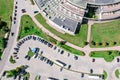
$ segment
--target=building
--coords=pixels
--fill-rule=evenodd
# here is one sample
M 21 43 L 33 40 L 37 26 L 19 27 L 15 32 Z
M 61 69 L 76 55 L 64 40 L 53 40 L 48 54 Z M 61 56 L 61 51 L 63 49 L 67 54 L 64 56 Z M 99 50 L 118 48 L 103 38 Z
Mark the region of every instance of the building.
M 59 26 L 59 28 L 71 34 L 75 34 L 77 29 L 79 29 L 81 24 L 83 20 L 86 16 L 90 11 L 90 9 L 93 9 L 94 11 L 94 15 L 97 16 L 96 20 L 106 20 L 118 18 L 120 13 L 120 0 L 35 0 L 38 6 L 42 11 L 47 18 L 51 20 L 51 21 Z

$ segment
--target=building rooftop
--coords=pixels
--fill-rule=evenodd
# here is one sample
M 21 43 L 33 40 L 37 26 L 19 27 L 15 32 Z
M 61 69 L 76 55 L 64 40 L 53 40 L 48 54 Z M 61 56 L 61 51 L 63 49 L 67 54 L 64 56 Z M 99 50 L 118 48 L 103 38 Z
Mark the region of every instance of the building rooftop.
M 57 18 L 57 17 L 52 21 L 54 22 L 61 27 L 72 32 L 75 32 L 78 24 L 78 22 L 72 20 L 67 18 L 63 20 L 61 18 Z
M 70 3 L 81 7 L 84 8 L 86 8 L 87 4 L 88 3 L 98 5 L 102 5 L 111 4 L 115 3 L 120 2 L 120 0 L 68 0 Z

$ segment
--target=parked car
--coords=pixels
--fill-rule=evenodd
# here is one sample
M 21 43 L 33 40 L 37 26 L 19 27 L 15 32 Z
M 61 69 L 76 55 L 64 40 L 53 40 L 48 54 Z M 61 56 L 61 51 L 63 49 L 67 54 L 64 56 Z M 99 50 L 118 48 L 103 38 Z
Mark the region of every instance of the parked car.
M 78 56 L 74 56 L 74 59 L 77 60 L 78 60 Z
M 41 48 L 36 48 L 35 53 L 38 53 L 40 49 Z
M 5 70 L 2 75 L 3 76 L 7 75 L 6 74 Z
M 50 43 L 48 43 L 48 47 L 50 47 Z
M 13 52 L 13 54 L 18 54 L 15 52 Z
M 15 48 L 13 49 L 17 52 L 19 52 L 19 48 Z
M 52 46 L 54 45 L 50 44 L 50 48 L 54 47 Z
M 33 36 L 33 40 L 36 40 L 36 38 L 37 37 Z
M 17 10 L 14 11 L 17 12 Z
M 50 77 L 46 80 L 59 80 L 59 79 L 52 77 Z
M 22 13 L 26 13 L 26 9 L 22 9 L 22 11 L 21 9 Z
M 22 44 L 22 42 L 19 42 L 18 45 L 21 46 Z
M 14 50 L 19 50 L 19 48 L 14 48 Z
M 84 73 L 81 73 L 81 77 L 84 77 Z
M 60 52 L 60 49 L 58 49 L 58 52 Z
M 25 58 L 28 58 L 28 55 L 26 55 Z
M 117 57 L 117 62 L 120 62 L 120 59 L 118 58 Z
M 92 62 L 95 62 L 95 59 L 92 59 Z
M 45 57 L 42 56 L 40 59 L 42 61 L 43 61 Z
M 106 78 L 104 77 L 106 76 L 102 75 L 102 79 Z
M 38 79 L 40 80 L 41 76 L 39 74 Z
M 44 43 L 46 46 L 48 42 L 46 41 L 44 41 Z
M 27 60 L 30 60 L 31 57 L 28 56 Z
M 17 16 L 16 12 L 14 15 Z
M 43 51 L 41 51 L 41 54 L 43 54 Z
M 23 45 L 24 41 L 23 40 L 20 41 Z
M 71 65 L 68 65 L 68 69 L 72 68 L 71 67 Z
M 55 45 L 54 49 L 55 51 L 57 47 Z
M 69 58 L 70 54 L 69 52 L 67 56 L 68 56 Z
M 17 57 L 17 55 L 15 54 L 12 56 Z
M 15 3 L 18 4 L 18 2 Z
M 14 21 L 14 25 L 16 22 L 17 21 Z
M 38 13 L 38 11 L 34 11 L 34 13 Z
M 15 75 L 14 74 L 13 79 L 16 79 L 17 77 L 17 75 Z
M 38 37 L 37 40 L 40 41 L 42 39 Z
M 34 59 L 35 58 L 39 57 L 38 56 L 38 53 L 35 53 Z
M 15 6 L 15 9 L 17 9 L 17 6 Z
M 12 32 L 11 35 L 12 36 L 15 34 Z
M 43 39 L 41 39 L 41 43 L 42 43 L 46 40 Z
M 18 75 L 18 80 L 21 80 L 21 75 Z
M 53 64 L 52 60 L 50 63 L 50 66 L 54 65 Z
M 14 17 L 14 20 L 16 20 L 16 17 Z
M 62 50 L 61 53 L 62 54 L 65 52 Z
M 28 40 L 32 39 L 32 36 L 28 36 L 28 38 L 27 36 Z
M 47 64 L 51 63 L 50 62 L 49 58 L 47 61 Z
M 90 73 L 93 73 L 93 69 L 90 69 Z

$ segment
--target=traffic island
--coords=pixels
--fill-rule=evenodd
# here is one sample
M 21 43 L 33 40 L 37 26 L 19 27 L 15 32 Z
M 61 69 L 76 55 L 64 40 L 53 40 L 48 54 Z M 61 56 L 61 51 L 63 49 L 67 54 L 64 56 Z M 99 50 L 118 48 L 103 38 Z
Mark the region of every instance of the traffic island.
M 104 60 L 108 62 L 112 62 L 113 61 L 115 57 L 120 56 L 120 52 L 116 50 L 114 51 L 110 50 L 112 51 L 94 51 L 89 54 L 90 57 L 97 58 L 104 58 Z
M 119 69 L 116 69 L 115 72 L 115 76 L 119 79 L 120 74 Z

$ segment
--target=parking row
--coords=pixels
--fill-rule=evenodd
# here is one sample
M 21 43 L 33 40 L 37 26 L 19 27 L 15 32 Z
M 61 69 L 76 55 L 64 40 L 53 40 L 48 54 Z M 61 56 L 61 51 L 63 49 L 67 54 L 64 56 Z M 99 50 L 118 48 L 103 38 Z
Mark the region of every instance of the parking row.
M 47 59 L 47 58 L 43 56 L 39 56 L 38 59 L 44 62 L 45 62 L 51 66 L 55 63 L 49 59 Z
M 55 51 L 57 51 L 57 53 L 64 54 L 65 51 L 64 50 L 59 48 L 55 45 L 54 45 L 46 40 L 42 38 L 38 37 L 34 35 L 29 35 L 29 36 L 22 38 L 24 39 L 19 40 L 18 44 L 17 42 L 15 49 L 14 47 L 14 52 L 13 53 L 14 57 L 18 59 L 17 54 L 18 53 L 21 46 L 23 44 L 27 41 L 30 40 L 37 41 L 41 43 L 54 50 Z M 78 56 L 74 55 L 74 59 L 77 60 L 78 60 Z M 69 58 L 70 54 L 69 52 L 67 56 L 68 56 Z M 43 52 L 44 51 L 41 51 L 41 55 Z M 29 58 L 28 57 L 28 59 L 29 59 Z
M 18 2 L 15 2 L 15 6 L 14 7 L 15 9 L 14 14 L 13 23 L 16 24 L 16 20 L 17 12 L 18 5 L 17 7 Z
M 47 41 L 42 38 L 34 36 L 35 35 L 32 35 L 28 36 L 19 41 L 16 46 L 18 48 L 16 52 L 20 52 L 18 51 L 20 47 L 25 41 L 32 40 L 36 41 L 36 40 L 44 44 L 50 48 L 53 48 L 53 44 Z M 57 48 L 58 47 L 54 46 L 54 50 L 56 50 Z M 61 50 L 61 54 L 65 53 L 63 52 L 65 51 Z M 60 52 L 60 49 L 59 50 L 58 48 L 58 52 Z

